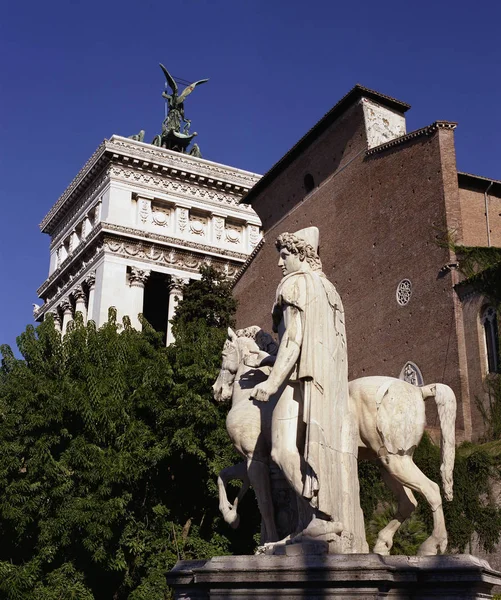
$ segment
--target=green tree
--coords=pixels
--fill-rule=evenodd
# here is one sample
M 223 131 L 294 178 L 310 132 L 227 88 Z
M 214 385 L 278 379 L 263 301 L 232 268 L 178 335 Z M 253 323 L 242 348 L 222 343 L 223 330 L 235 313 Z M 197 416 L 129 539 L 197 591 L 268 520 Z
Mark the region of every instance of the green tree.
M 50 318 L 35 329 L 30 326 L 17 340 L 23 359 L 17 361 L 9 347 L 3 347 L 0 374 L 0 596 L 10 599 L 36 598 L 47 599 L 166 599 L 165 573 L 180 558 L 199 558 L 236 551 L 249 551 L 219 518 L 215 480 L 218 470 L 234 460 L 224 427 L 226 408 L 213 403 L 211 386 L 218 372 L 224 330 L 234 309 L 226 284 L 215 277 L 212 296 L 204 303 L 203 293 L 197 299 L 205 306 L 212 306 L 209 322 L 178 319 L 175 330 L 179 340 L 169 348 L 163 347 L 159 336 L 145 323 L 143 333 L 132 329 L 127 319 L 119 326 L 112 312 L 108 323 L 97 331 L 92 322 L 84 326 L 80 317 L 62 340 Z M 204 274 L 201 285 L 210 291 L 210 274 Z M 194 310 L 197 305 L 186 293 Z

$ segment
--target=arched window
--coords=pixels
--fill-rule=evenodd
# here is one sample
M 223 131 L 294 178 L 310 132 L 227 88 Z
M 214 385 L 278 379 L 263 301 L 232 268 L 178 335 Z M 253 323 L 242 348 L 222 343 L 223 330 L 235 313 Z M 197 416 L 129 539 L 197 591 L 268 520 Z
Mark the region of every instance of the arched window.
M 307 193 L 311 192 L 314 188 L 315 184 L 313 176 L 309 173 L 307 173 L 304 177 L 304 185 L 306 192 Z
M 487 357 L 488 361 L 488 369 L 489 373 L 495 373 L 500 371 L 499 352 L 499 333 L 496 308 L 493 306 L 488 306 L 483 309 L 481 316 L 481 322 L 483 326 L 485 339 Z

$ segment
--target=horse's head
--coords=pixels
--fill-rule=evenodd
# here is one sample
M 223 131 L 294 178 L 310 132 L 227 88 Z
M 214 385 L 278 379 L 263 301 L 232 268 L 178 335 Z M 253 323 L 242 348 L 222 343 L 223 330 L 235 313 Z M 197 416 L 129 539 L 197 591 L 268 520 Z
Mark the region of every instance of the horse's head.
M 222 363 L 220 372 L 216 381 L 213 386 L 214 398 L 218 401 L 227 401 L 231 399 L 233 389 L 233 385 L 238 368 L 240 364 L 240 354 L 237 334 L 230 328 L 228 328 L 228 336 L 224 344 L 222 355 Z
M 238 369 L 243 366 L 245 358 L 250 354 L 259 352 L 260 348 L 259 340 L 261 339 L 260 335 L 264 333 L 258 326 L 253 326 L 245 329 L 241 329 L 236 332 L 228 327 L 228 336 L 223 348 L 222 355 L 222 363 L 219 375 L 213 387 L 214 396 L 217 401 L 227 401 L 231 399 L 233 391 L 233 386 Z

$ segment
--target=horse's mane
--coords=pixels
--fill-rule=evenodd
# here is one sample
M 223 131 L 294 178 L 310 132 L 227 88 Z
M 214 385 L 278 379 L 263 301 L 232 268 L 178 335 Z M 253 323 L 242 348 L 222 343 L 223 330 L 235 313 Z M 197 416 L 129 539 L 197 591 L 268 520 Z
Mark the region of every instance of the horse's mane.
M 236 331 L 237 337 L 244 337 L 252 339 L 256 343 L 260 350 L 267 352 L 268 354 L 275 355 L 278 350 L 278 346 L 273 337 L 258 326 L 251 326 Z

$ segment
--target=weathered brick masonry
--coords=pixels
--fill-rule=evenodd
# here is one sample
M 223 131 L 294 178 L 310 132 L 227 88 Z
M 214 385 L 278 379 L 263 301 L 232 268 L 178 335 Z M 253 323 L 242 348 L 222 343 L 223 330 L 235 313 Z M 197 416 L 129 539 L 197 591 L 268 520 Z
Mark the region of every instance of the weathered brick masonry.
M 482 382 L 479 346 L 478 311 L 468 307 L 467 316 L 475 322 L 465 325 L 462 305 L 453 287 L 459 280 L 457 270 L 446 266 L 455 262 L 455 256 L 436 242 L 446 231 L 454 231 L 459 240 L 481 240 L 480 226 L 481 214 L 476 198 L 471 202 L 464 191 L 459 189 L 454 146 L 454 123 L 439 122 L 407 135 L 392 136 L 391 132 L 383 132 L 387 142 L 368 149 L 373 125 L 367 118 L 367 104 L 383 111 L 380 121 L 383 128 L 393 114 L 402 117 L 407 105 L 357 86 L 270 170 L 243 201 L 250 202 L 263 222 L 265 242 L 235 285 L 235 294 L 239 302 L 237 320 L 239 327 L 254 324 L 271 330 L 270 313 L 280 275 L 274 241 L 279 233 L 316 225 L 320 230 L 320 251 L 325 273 L 335 284 L 343 299 L 346 312 L 350 378 L 372 375 L 398 376 L 405 363 L 410 360 L 419 367 L 426 383 L 445 382 L 455 390 L 459 403 L 457 427 L 460 439 L 472 439 L 472 411 L 476 429 L 480 427 L 478 415 L 472 408 L 474 396 Z M 408 305 L 397 304 L 396 289 L 402 278 L 412 281 L 412 295 Z M 427 417 L 430 427 L 439 426 L 434 405 L 429 404 Z M 464 217 L 468 210 L 476 213 L 472 232 L 465 226 Z M 314 189 L 308 192 L 304 185 L 309 183 L 307 175 L 313 176 Z

